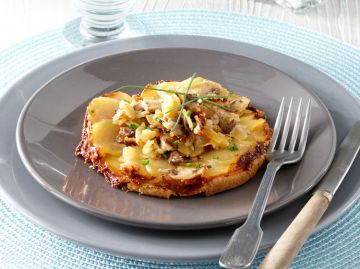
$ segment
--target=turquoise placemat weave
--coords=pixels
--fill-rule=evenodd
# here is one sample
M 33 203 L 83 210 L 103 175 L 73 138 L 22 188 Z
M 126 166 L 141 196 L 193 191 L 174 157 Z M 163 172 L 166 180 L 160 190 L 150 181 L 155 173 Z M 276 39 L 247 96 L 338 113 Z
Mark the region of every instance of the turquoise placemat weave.
M 262 18 L 241 14 L 218 12 L 185 10 L 183 11 L 173 11 L 133 14 L 128 17 L 129 26 L 132 31 L 150 34 L 183 34 L 204 35 L 228 38 L 266 47 L 291 56 L 309 64 L 321 70 L 339 82 L 356 97 L 360 98 L 360 50 L 327 36 L 294 26 Z M 218 268 L 216 261 L 204 263 L 176 263 L 147 261 L 114 256 L 89 248 L 81 246 L 61 238 L 31 223 L 13 209 L 4 201 L 0 199 L 0 268 L 4 269 L 75 268 L 91 268 L 95 269 L 112 268 Z M 357 202 L 342 218 L 325 229 L 312 236 L 307 242 L 293 264 L 292 268 L 306 269 L 329 268 L 360 268 L 360 202 Z M 31 38 L 0 52 L 0 93 L 4 92 L 10 85 L 16 79 L 33 68 L 58 56 L 74 50 L 63 38 L 62 28 Z M 256 268 L 264 256 L 259 255 L 251 268 Z

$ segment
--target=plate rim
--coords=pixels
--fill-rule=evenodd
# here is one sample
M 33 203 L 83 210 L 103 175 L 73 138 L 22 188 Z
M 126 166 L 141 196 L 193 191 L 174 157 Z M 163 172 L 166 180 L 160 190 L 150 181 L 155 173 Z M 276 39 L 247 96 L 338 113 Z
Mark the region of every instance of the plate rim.
M 352 200 L 347 200 L 346 203 L 342 203 L 340 207 L 337 211 L 331 215 L 326 217 L 326 219 L 321 221 L 319 225 L 314 229 L 313 233 L 315 233 L 329 225 L 345 214 L 350 207 L 356 202 L 356 198 Z M 296 59 L 290 56 L 287 56 L 293 59 L 300 63 L 301 65 L 306 66 L 313 72 L 321 76 L 321 77 L 325 77 L 333 83 L 339 86 L 339 88 L 343 89 L 343 93 L 345 94 L 351 99 L 360 107 L 359 99 L 350 92 L 346 90 L 344 86 L 335 79 L 324 73 L 312 66 L 306 63 Z M 10 196 L 8 196 L 3 186 L 0 185 L 0 192 L 2 193 L 9 204 L 12 205 L 23 214 L 31 220 L 37 218 L 33 214 L 28 212 L 23 206 L 16 201 Z M 25 79 L 31 76 L 33 73 L 47 65 L 48 62 L 33 69 L 18 79 L 9 86 L 0 96 L 0 102 L 8 95 L 12 88 L 21 83 Z M 48 230 L 54 233 L 79 243 L 82 245 L 91 245 L 81 240 L 76 240 L 68 237 L 57 230 L 54 230 L 47 225 L 42 223 L 43 222 L 33 221 Z M 163 258 L 165 257 L 160 258 L 151 256 L 142 256 L 142 258 L 149 259 L 149 258 L 157 260 L 159 259 L 164 260 L 175 260 L 171 257 Z M 358 197 L 360 194 L 360 188 L 351 196 L 354 197 Z M 128 256 L 138 258 L 140 257 L 133 254 Z M 119 254 L 119 252 L 115 252 L 110 250 L 109 253 Z M 200 258 L 197 260 L 207 260 L 206 256 L 205 258 Z M 95 246 L 95 248 L 104 250 L 104 248 L 100 248 Z M 179 259 L 182 261 L 190 259 Z M 210 257 L 210 259 L 215 259 L 215 257 Z M 122 253 L 119 255 L 126 255 Z M 271 50 L 272 51 L 278 53 L 278 52 Z M 283 55 L 285 54 L 279 53 Z M 57 58 L 61 58 L 61 56 Z
M 82 54 L 86 59 L 65 69 L 61 72 L 49 79 L 31 95 L 22 109 L 16 125 L 16 133 L 15 137 L 18 153 L 25 167 L 35 180 L 47 191 L 62 201 L 80 210 L 92 215 L 111 221 L 136 227 L 165 230 L 198 230 L 225 227 L 243 222 L 246 217 L 233 217 L 225 219 L 203 222 L 200 221 L 196 222 L 168 223 L 137 219 L 126 217 L 97 208 L 72 198 L 60 191 L 56 189 L 43 178 L 32 165 L 31 158 L 26 150 L 26 146 L 24 132 L 24 121 L 28 110 L 35 99 L 45 89 L 48 84 L 67 73 L 83 65 L 116 55 L 126 54 L 131 52 L 144 51 L 154 49 L 175 49 L 179 48 L 192 49 L 199 49 L 237 55 L 266 66 L 279 72 L 301 86 L 311 97 L 317 101 L 321 108 L 327 115 L 330 120 L 333 138 L 331 147 L 331 151 L 326 161 L 326 165 L 322 169 L 317 175 L 313 181 L 300 191 L 295 192 L 290 196 L 283 200 L 274 202 L 266 207 L 265 212 L 266 215 L 284 207 L 309 192 L 314 186 L 320 182 L 330 166 L 335 155 L 337 143 L 337 134 L 334 122 L 330 112 L 319 96 L 311 89 L 305 86 L 299 81 L 278 68 L 253 58 L 231 52 L 208 47 L 204 48 L 195 47 L 187 41 L 187 45 L 178 47 L 169 45 L 164 47 L 159 45 L 148 47 L 146 45 L 141 48 L 131 49 L 121 49 L 114 51 L 104 53 L 99 56 L 85 56 L 87 51 L 95 51 L 99 48 L 122 42 L 141 42 L 141 40 L 164 39 L 170 43 L 168 39 L 197 39 L 196 42 L 208 39 L 208 44 L 226 42 L 230 45 L 245 45 L 253 47 L 286 57 L 299 62 L 302 62 L 292 57 L 264 47 L 229 39 L 205 36 L 179 35 L 152 35 L 150 36 L 130 37 L 97 44 L 80 50 L 76 50 L 51 60 L 33 70 L 33 72 L 48 64 L 50 65 L 58 61 L 69 58 L 73 55 L 78 55 Z

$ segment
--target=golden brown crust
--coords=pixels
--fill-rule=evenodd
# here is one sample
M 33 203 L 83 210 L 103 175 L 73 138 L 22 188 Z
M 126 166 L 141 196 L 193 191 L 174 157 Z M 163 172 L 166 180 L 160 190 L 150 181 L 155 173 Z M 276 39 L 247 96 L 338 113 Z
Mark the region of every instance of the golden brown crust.
M 251 162 L 251 163 L 246 171 L 242 168 L 235 170 L 227 175 L 223 176 L 219 176 L 212 179 L 212 180 L 205 183 L 202 188 L 202 192 L 207 196 L 210 196 L 215 194 L 221 192 L 235 188 L 245 183 L 251 179 L 255 175 L 258 170 L 263 164 L 265 160 L 265 153 Z
M 98 172 L 103 174 L 106 180 L 115 188 L 121 188 L 125 190 L 138 192 L 142 194 L 164 198 L 169 198 L 172 196 L 182 196 L 180 197 L 193 196 L 198 194 L 202 194 L 209 196 L 237 187 L 245 183 L 254 176 L 265 160 L 267 148 L 272 134 L 272 131 L 268 124 L 264 124 L 264 132 L 267 136 L 266 142 L 257 143 L 256 146 L 249 150 L 243 155 L 239 156 L 238 160 L 232 169 L 227 174 L 209 178 L 204 178 L 200 177 L 194 178 L 189 181 L 177 180 L 171 180 L 163 177 L 161 181 L 154 184 L 147 183 L 154 178 L 148 178 L 135 172 L 135 170 L 129 171 L 124 171 L 120 174 L 113 171 L 102 161 L 97 148 L 91 145 L 89 141 L 91 125 L 88 115 L 86 113 L 84 122 L 81 140 L 75 151 L 75 155 L 84 157 L 86 163 L 92 164 L 92 168 Z M 257 113 L 263 116 L 260 110 L 256 109 Z

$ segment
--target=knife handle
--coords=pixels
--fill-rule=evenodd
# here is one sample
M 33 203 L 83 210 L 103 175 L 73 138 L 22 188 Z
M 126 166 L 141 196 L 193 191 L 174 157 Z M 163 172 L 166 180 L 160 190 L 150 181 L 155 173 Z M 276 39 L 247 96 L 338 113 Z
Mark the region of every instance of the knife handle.
M 311 232 L 319 221 L 331 202 L 332 196 L 329 192 L 323 191 L 316 191 L 290 225 L 278 240 L 262 262 L 258 268 L 259 269 L 286 269 L 290 267 L 293 260 L 296 256 L 304 243 L 309 236 Z

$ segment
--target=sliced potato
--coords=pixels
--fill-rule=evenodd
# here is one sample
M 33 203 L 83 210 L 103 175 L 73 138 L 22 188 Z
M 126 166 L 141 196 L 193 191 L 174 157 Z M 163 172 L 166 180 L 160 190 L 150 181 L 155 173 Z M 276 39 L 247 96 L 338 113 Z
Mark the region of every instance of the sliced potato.
M 169 163 L 167 160 L 163 159 L 150 159 L 148 165 L 146 165 L 146 172 L 156 177 L 161 177 L 162 173 L 163 175 L 165 171 L 168 170 L 175 168 L 175 166 Z
M 241 141 L 247 138 L 250 133 L 247 129 L 242 126 L 242 125 L 239 124 L 235 126 L 230 133 L 230 136 L 234 138 L 235 140 L 240 141 Z
M 224 149 L 216 150 L 206 153 L 201 156 L 201 162 L 212 167 L 205 171 L 205 175 L 211 177 L 209 176 L 214 176 L 228 173 L 231 166 L 235 163 L 242 151 L 240 147 L 242 146 L 238 146 L 239 150 L 235 151 L 231 151 L 227 149 Z
M 131 96 L 126 93 L 122 92 L 111 92 L 113 93 L 108 93 L 103 96 L 116 99 L 120 101 L 121 100 L 125 100 L 129 102 L 131 102 Z
M 110 155 L 108 155 L 105 159 L 105 163 L 108 168 L 110 168 L 111 171 L 120 172 L 121 168 L 121 166 L 123 163 L 123 161 L 121 157 Z
M 180 99 L 174 94 L 164 94 L 162 97 L 163 102 L 162 102 L 161 106 L 162 112 L 165 116 L 170 117 L 177 117 L 178 113 L 179 113 L 179 109 L 177 109 L 181 104 Z
M 204 175 L 207 177 L 210 177 L 219 175 L 223 175 L 229 172 L 230 165 L 228 163 L 220 162 L 217 160 L 210 160 L 206 162 L 206 165 L 211 167 L 204 171 Z
M 112 124 L 112 119 L 104 119 L 92 125 L 91 134 L 92 132 L 92 137 L 94 145 L 100 148 L 100 153 L 103 154 L 117 155 L 121 155 L 123 146 L 119 144 L 116 140 L 119 130 L 119 126 Z
M 219 92 L 215 94 L 225 95 L 228 95 L 229 93 L 226 89 L 222 87 L 219 83 L 212 81 L 206 79 L 201 77 L 196 77 L 193 81 L 191 85 L 191 89 L 190 89 L 189 93 L 194 93 L 202 95 L 213 94 L 214 90 Z M 186 89 L 190 82 L 191 77 L 185 80 L 181 82 L 181 83 L 185 89 Z
M 213 146 L 216 149 L 227 147 L 230 144 L 226 135 L 222 133 L 214 131 L 214 130 L 205 126 L 204 131 L 203 129 L 203 134 L 209 141 Z
M 141 93 L 141 98 L 145 100 L 150 99 L 159 99 L 160 97 L 160 96 L 156 90 L 144 89 Z M 155 89 L 155 86 L 154 87 Z
M 91 101 L 87 109 L 90 121 L 93 123 L 95 123 L 104 119 L 110 119 L 114 116 L 119 105 L 119 101 L 115 99 L 107 97 L 97 97 Z
M 166 81 L 164 82 L 163 82 L 155 86 L 156 88 L 160 89 L 164 89 L 174 91 L 178 91 L 179 89 L 179 82 L 173 81 Z M 165 94 L 167 93 L 159 91 L 159 93 L 160 95 Z
M 261 118 L 259 119 L 254 119 L 251 121 L 247 123 L 247 129 L 251 131 L 260 130 L 258 129 L 262 130 L 265 123 L 266 123 L 265 119 Z
M 141 149 L 140 147 L 134 146 L 127 146 L 129 147 L 124 147 L 122 151 L 122 155 L 124 160 L 124 163 L 128 164 L 129 163 L 139 163 L 140 159 L 142 158 Z

